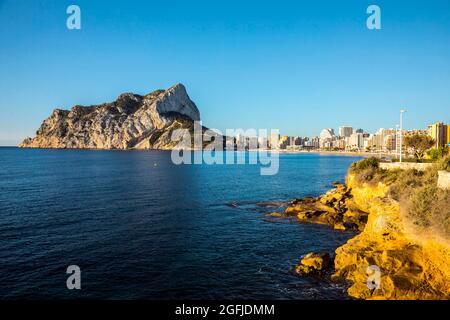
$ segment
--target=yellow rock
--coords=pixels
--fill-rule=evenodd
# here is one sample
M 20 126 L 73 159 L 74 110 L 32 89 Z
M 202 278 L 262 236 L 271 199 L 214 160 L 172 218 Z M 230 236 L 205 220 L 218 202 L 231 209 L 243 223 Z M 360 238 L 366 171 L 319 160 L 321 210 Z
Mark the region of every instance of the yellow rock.
M 295 271 L 296 273 L 301 274 L 308 274 L 312 272 L 314 270 L 311 267 L 305 266 L 301 264 L 300 264 L 296 266 Z
M 346 229 L 343 223 L 342 222 L 339 222 L 335 223 L 333 227 L 335 228 L 333 229 L 340 230 L 346 230 Z
M 303 257 L 301 261 L 301 265 L 304 266 L 309 267 L 315 270 L 322 270 L 329 266 L 331 261 L 330 255 L 328 253 L 324 252 L 320 253 L 316 253 L 312 252 L 313 253 L 309 253 Z
M 276 217 L 281 217 L 285 216 L 281 213 L 275 212 L 271 213 L 270 212 L 269 216 Z
M 346 182 L 352 187 L 352 202 L 361 210 L 369 212 L 368 220 L 363 232 L 336 250 L 335 267 L 335 273 L 332 279 L 343 278 L 351 281 L 352 285 L 348 290 L 349 295 L 362 299 L 450 299 L 450 249 L 448 243 L 441 240 L 410 233 L 402 220 L 398 203 L 386 196 L 387 187 L 380 183 L 376 186 L 358 185 L 350 174 Z M 372 275 L 366 271 L 370 268 L 379 268 L 379 288 L 372 288 L 367 284 Z

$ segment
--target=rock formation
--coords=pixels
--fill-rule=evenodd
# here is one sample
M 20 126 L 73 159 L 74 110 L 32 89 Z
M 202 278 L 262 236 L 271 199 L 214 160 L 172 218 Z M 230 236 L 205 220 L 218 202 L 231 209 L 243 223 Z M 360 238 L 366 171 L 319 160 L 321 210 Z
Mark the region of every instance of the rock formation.
M 121 94 L 114 102 L 91 106 L 75 106 L 70 110 L 55 109 L 49 118 L 44 121 L 34 137 L 25 139 L 19 147 L 38 148 L 78 148 L 101 149 L 171 149 L 177 146 L 178 141 L 172 141 L 171 136 L 174 130 L 182 128 L 193 132 L 193 121 L 200 121 L 200 114 L 195 104 L 190 99 L 183 84 L 177 84 L 166 90 L 158 90 L 143 96 L 130 93 Z
M 431 235 L 421 235 L 410 231 L 401 216 L 399 203 L 388 195 L 389 186 L 382 182 L 371 184 L 358 182 L 354 175 L 349 173 L 346 186 L 338 184 L 335 189 L 318 198 L 296 199 L 285 211 L 285 216 L 295 215 L 301 222 L 325 224 L 330 225 L 337 229 L 356 229 L 362 232 L 337 249 L 334 261 L 335 272 L 331 279 L 338 281 L 345 279 L 351 283 L 348 292 L 350 296 L 362 299 L 450 299 L 450 265 L 450 248 L 447 242 Z M 294 270 L 302 275 L 321 270 L 330 257 L 325 254 L 309 253 Z M 369 286 L 368 282 L 373 274 L 374 267 L 379 271 L 379 279 L 375 286 Z
M 290 216 L 296 216 L 299 221 L 313 223 L 330 225 L 339 230 L 357 230 L 362 231 L 367 221 L 368 213 L 360 209 L 354 202 L 352 198 L 351 189 L 342 184 L 335 184 L 335 189 L 331 190 L 324 195 L 317 198 L 311 198 L 297 199 L 292 201 L 291 205 L 286 208 L 285 215 Z
M 295 272 L 299 274 L 308 274 L 316 272 L 320 272 L 323 271 L 330 266 L 332 260 L 330 254 L 326 252 L 311 252 L 304 256 L 301 260 L 300 264 L 295 268 Z
M 450 249 L 447 242 L 431 235 L 423 235 L 412 232 L 406 227 L 401 215 L 399 203 L 387 196 L 388 186 L 381 182 L 375 185 L 361 184 L 350 174 L 347 179 L 347 184 L 352 190 L 354 203 L 363 210 L 369 212 L 368 221 L 363 232 L 336 250 L 334 279 L 344 278 L 351 281 L 352 285 L 348 291 L 351 296 L 364 299 L 450 299 Z M 368 286 L 367 282 L 371 273 L 368 268 L 375 265 L 380 271 L 379 286 L 376 288 Z

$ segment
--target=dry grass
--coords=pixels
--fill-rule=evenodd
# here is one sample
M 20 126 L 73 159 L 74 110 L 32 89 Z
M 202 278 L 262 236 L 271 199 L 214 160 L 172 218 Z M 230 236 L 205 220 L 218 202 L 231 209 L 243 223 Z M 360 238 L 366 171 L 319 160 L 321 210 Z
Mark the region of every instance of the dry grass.
M 403 171 L 396 182 L 390 186 L 390 196 L 399 201 L 402 217 L 406 225 L 408 225 L 413 232 L 422 234 L 426 233 L 430 235 L 448 240 L 450 239 L 450 211 L 449 207 L 450 199 L 450 191 L 439 189 L 437 186 L 439 164 L 423 172 L 412 170 Z
M 441 158 L 443 159 L 438 160 L 436 164 L 437 168 L 435 169 L 440 170 L 449 171 L 450 173 L 450 155 L 446 155 L 448 156 Z
M 350 172 L 354 174 L 357 181 L 370 184 L 381 182 L 389 186 L 389 191 L 388 196 L 398 201 L 400 205 L 402 217 L 406 225 L 408 225 L 413 232 L 419 234 L 426 234 L 450 241 L 450 190 L 444 190 L 437 188 L 438 170 L 445 170 L 450 171 L 450 155 L 440 160 L 432 167 L 423 172 L 415 170 L 386 170 L 380 169 L 376 158 L 365 159 L 359 163 L 352 165 Z
M 402 217 L 406 225 L 418 234 L 422 234 L 426 233 L 434 237 L 438 237 L 450 241 L 450 212 L 449 208 L 450 198 L 450 191 L 439 189 L 434 185 L 425 185 L 415 189 L 408 190 L 400 200 L 400 206 Z

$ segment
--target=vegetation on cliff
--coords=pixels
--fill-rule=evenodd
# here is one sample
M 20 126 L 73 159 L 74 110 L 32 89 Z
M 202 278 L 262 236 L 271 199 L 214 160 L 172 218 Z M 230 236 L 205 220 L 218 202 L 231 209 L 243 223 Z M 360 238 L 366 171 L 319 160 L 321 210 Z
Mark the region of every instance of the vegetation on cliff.
M 450 299 L 450 267 L 449 224 L 450 210 L 448 209 L 449 191 L 437 188 L 437 171 L 443 169 L 447 170 L 450 159 L 448 156 L 423 172 L 412 170 L 384 170 L 380 168 L 377 159 L 367 159 L 353 165 L 347 179 L 348 188 L 352 189 L 353 198 L 356 204 L 369 212 L 369 218 L 363 232 L 336 250 L 334 279 L 344 278 L 350 280 L 352 284 L 348 291 L 352 297 L 367 299 Z M 370 286 L 368 282 L 374 279 L 373 270 L 378 270 L 376 286 Z
M 286 215 L 295 215 L 300 221 L 333 225 L 337 229 L 357 228 L 361 233 L 336 250 L 334 261 L 335 272 L 331 279 L 338 281 L 344 279 L 350 281 L 349 296 L 362 299 L 450 299 L 450 244 L 450 212 L 449 207 L 450 191 L 437 188 L 438 170 L 450 170 L 450 156 L 446 156 L 425 171 L 393 169 L 387 170 L 380 168 L 379 159 L 369 158 L 353 164 L 349 170 L 346 185 L 339 185 L 321 197 L 315 198 L 295 199 L 285 212 Z M 303 258 L 294 271 L 302 275 L 322 270 L 313 264 L 321 260 L 323 254 L 311 253 Z M 360 224 L 345 223 L 352 212 L 357 212 L 352 221 L 357 217 Z
M 438 236 L 445 239 L 450 238 L 450 210 L 448 206 L 450 202 L 450 190 L 445 190 L 438 188 L 437 183 L 439 170 L 450 171 L 450 155 L 442 158 L 425 171 L 420 171 L 412 169 L 406 170 L 397 169 L 393 170 L 384 170 L 379 167 L 379 160 L 375 158 L 369 158 L 353 164 L 349 172 L 354 175 L 357 182 L 362 183 L 367 183 L 372 186 L 378 183 L 382 183 L 389 187 L 387 196 L 399 202 L 401 213 L 406 225 L 418 232 L 422 233 L 427 232 L 432 236 Z

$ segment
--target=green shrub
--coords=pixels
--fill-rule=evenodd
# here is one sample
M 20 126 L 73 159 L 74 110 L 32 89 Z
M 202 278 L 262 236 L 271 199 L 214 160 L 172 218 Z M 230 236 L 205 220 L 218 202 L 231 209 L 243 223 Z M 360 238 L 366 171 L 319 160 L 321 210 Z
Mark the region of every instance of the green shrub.
M 447 156 L 449 152 L 449 150 L 448 146 L 444 146 L 446 147 L 441 147 L 437 149 L 435 148 L 430 149 L 427 153 L 428 156 L 432 162 L 435 162 Z
M 378 177 L 379 181 L 384 183 L 387 185 L 391 185 L 396 182 L 400 179 L 401 175 L 404 171 L 402 169 L 398 168 L 397 169 L 385 170 L 379 170 L 378 175 Z
M 450 171 L 450 155 L 448 155 L 442 158 L 436 163 L 437 169 L 438 170 Z
M 380 160 L 379 159 L 374 157 L 370 157 L 360 161 L 353 163 L 350 169 L 351 173 L 359 173 L 369 169 L 377 170 L 379 167 Z
M 417 162 L 421 162 L 420 161 L 424 156 L 426 151 L 432 147 L 434 143 L 434 139 L 427 135 L 416 134 L 414 135 L 405 137 L 405 146 L 413 151 L 414 156 L 417 160 Z
M 388 170 L 383 169 L 378 166 L 380 162 L 378 158 L 372 157 L 352 164 L 350 171 L 354 175 L 356 180 L 363 183 L 377 184 L 377 183 L 381 182 L 387 185 L 394 183 L 398 178 L 402 170 L 398 169 Z

